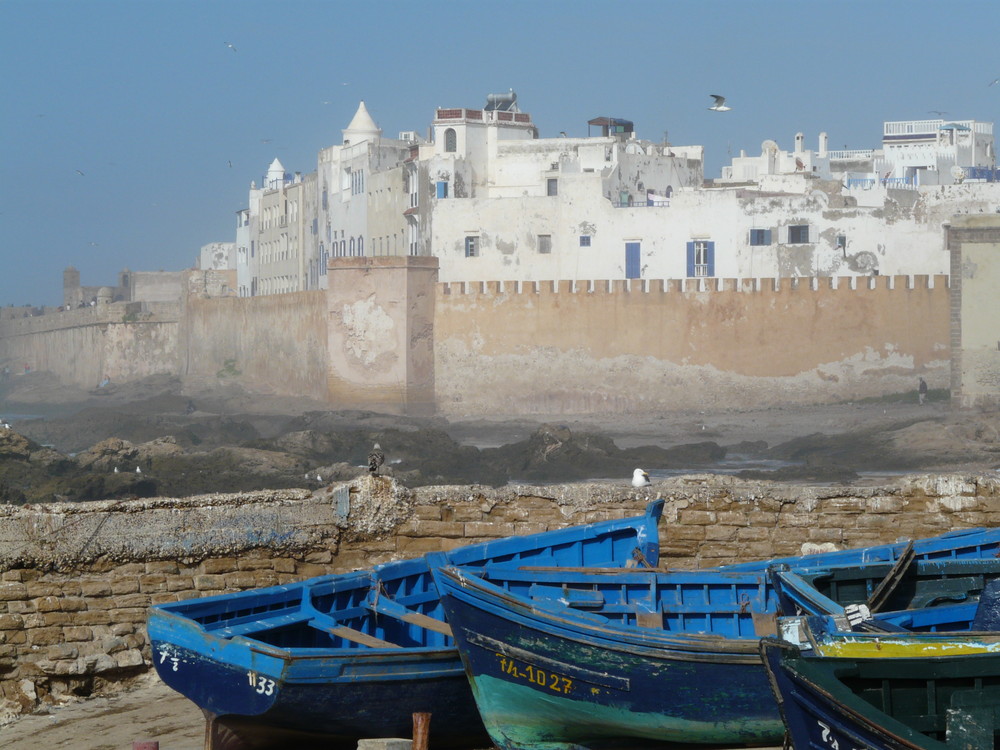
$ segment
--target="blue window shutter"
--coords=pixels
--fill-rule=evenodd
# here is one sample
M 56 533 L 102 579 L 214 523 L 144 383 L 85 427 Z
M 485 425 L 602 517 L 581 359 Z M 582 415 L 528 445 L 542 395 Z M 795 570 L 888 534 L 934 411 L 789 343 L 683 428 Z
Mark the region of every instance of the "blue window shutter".
M 692 278 L 695 276 L 695 246 L 693 241 L 687 243 L 687 277 Z
M 448 196 L 448 183 L 445 181 L 438 181 L 436 184 L 436 197 L 440 199 L 447 198 Z
M 764 232 L 764 245 L 772 245 L 772 230 L 767 228 Z
M 625 274 L 627 279 L 640 278 L 641 274 L 640 259 L 640 242 L 627 242 L 625 245 L 626 256 L 625 263 Z
M 714 259 L 715 242 L 706 242 L 706 252 L 707 274 L 708 277 L 715 277 Z

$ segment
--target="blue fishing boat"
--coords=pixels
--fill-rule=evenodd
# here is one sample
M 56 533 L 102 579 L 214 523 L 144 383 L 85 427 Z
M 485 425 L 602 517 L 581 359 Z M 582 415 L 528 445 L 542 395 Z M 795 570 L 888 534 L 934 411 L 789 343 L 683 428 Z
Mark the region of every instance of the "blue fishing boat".
M 650 570 L 583 571 L 528 568 L 442 568 L 435 571 L 439 591 L 481 715 L 492 740 L 501 750 L 563 750 L 620 746 L 635 747 L 646 743 L 757 744 L 780 741 L 784 730 L 759 653 L 759 638 L 776 633 L 777 595 L 767 572 L 770 560 L 706 570 L 669 572 Z M 904 554 L 915 559 L 992 557 L 1000 548 L 1000 531 L 976 529 L 920 541 L 833 553 L 823 564 L 874 559 L 889 561 L 889 567 Z M 825 556 L 782 559 L 785 564 L 806 566 Z
M 159 605 L 151 608 L 147 625 L 155 668 L 163 681 L 198 705 L 206 715 L 206 748 L 213 750 L 257 750 L 263 748 L 354 747 L 361 738 L 411 737 L 414 713 L 431 713 L 430 740 L 432 748 L 485 747 L 488 742 L 442 610 L 427 556 L 346 574 L 322 576 L 296 583 Z M 434 555 L 436 564 L 461 566 L 560 566 L 613 568 L 640 564 L 656 566 L 659 558 L 658 525 L 664 501 L 651 502 L 643 515 L 470 545 Z
M 867 635 L 860 640 L 827 629 L 830 617 L 794 618 L 806 638 L 799 644 L 768 637 L 761 641 L 761 652 L 787 732 L 786 747 L 802 750 L 824 748 L 879 750 L 985 750 L 997 747 L 1000 740 L 1000 655 L 997 632 L 937 633 Z
M 785 614 L 842 614 L 846 606 L 867 613 L 920 610 L 927 608 L 939 608 L 945 605 L 978 602 L 982 591 L 1000 577 L 1000 560 L 994 555 L 978 558 L 920 558 L 912 548 L 906 550 L 895 563 L 873 562 L 858 564 L 813 565 L 799 566 L 785 564 L 771 566 L 769 572 L 779 595 L 779 609 Z

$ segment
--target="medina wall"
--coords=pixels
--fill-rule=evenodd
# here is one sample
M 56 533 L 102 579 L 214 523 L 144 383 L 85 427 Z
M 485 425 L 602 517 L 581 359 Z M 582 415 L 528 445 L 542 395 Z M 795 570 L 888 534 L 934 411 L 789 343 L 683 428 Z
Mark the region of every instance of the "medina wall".
M 237 382 L 249 390 L 263 393 L 299 396 L 316 399 L 326 399 L 327 353 L 326 291 L 308 291 L 246 298 L 205 298 L 189 296 L 181 322 L 180 344 L 181 378 L 190 384 Z
M 45 308 L 44 314 L 0 321 L 0 363 L 16 373 L 28 370 L 53 372 L 65 383 L 85 388 L 94 388 L 106 377 L 118 383 L 158 374 L 176 374 L 178 369 L 177 346 L 179 307 L 176 303 L 130 303 L 121 302 L 64 310 Z
M 734 409 L 857 399 L 914 390 L 919 375 L 933 388 L 949 387 L 949 293 L 946 276 L 804 279 L 720 279 L 642 282 L 440 284 L 435 315 L 435 363 L 437 406 L 445 415 L 492 414 L 623 413 L 649 410 Z
M 964 406 L 1000 404 L 1000 327 L 998 321 L 997 291 L 1000 287 L 1000 226 L 993 216 L 956 216 L 946 230 L 952 262 L 952 280 L 951 339 L 953 355 L 952 394 Z

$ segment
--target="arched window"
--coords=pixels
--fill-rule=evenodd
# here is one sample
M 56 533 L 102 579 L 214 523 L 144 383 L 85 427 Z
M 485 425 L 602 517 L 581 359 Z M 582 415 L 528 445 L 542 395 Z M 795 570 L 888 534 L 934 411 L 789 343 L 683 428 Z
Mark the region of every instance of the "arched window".
M 457 136 L 456 132 L 452 127 L 445 130 L 445 151 L 449 153 L 455 153 L 457 150 Z
M 358 236 L 358 256 L 364 256 L 364 241 L 362 236 Z
M 352 236 L 349 243 L 350 256 L 354 257 L 355 253 L 355 240 Z

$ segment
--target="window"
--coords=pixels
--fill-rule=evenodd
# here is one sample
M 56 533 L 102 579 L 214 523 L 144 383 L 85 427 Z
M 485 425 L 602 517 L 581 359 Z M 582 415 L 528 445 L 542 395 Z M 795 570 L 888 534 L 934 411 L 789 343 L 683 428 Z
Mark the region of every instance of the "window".
M 641 278 L 641 267 L 640 263 L 641 253 L 641 243 L 637 242 L 626 242 L 625 247 L 625 275 L 627 279 Z
M 465 257 L 477 257 L 479 254 L 479 240 L 478 236 L 465 236 Z
M 457 136 L 456 132 L 452 127 L 445 130 L 445 151 L 448 153 L 455 153 L 457 150 Z
M 846 253 L 847 239 L 846 235 L 838 235 L 836 238 L 836 249 L 842 250 L 842 253 Z
M 711 277 L 715 276 L 714 261 L 714 242 L 701 240 L 687 242 L 687 277 Z
M 749 246 L 766 246 L 772 243 L 770 229 L 751 229 L 749 233 Z
M 448 197 L 448 181 L 438 181 L 436 184 L 436 198 L 443 199 Z
M 539 254 L 550 254 L 552 249 L 552 240 L 551 235 L 537 235 L 537 250 Z
M 547 196 L 558 196 L 558 178 L 548 178 L 546 182 Z
M 809 243 L 809 225 L 790 225 L 788 228 L 788 244 L 804 244 Z
M 581 235 L 579 238 L 579 247 L 591 247 L 591 235 Z

